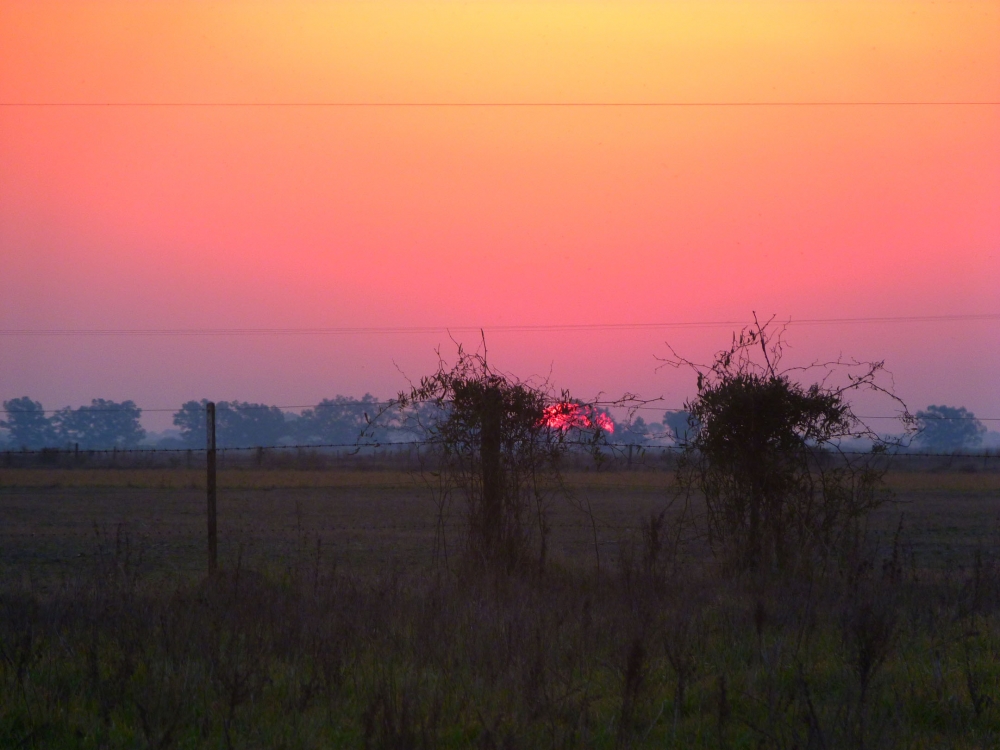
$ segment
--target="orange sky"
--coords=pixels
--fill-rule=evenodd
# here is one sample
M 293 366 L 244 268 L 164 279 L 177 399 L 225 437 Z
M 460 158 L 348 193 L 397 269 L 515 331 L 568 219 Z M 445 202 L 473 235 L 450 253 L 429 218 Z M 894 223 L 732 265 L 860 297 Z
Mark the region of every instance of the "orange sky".
M 752 311 L 795 318 L 1000 313 L 1000 2 L 692 2 L 0 3 L 0 103 L 0 114 L 0 245 L 6 282 L 0 304 L 0 328 L 376 326 L 601 323 L 747 319 Z M 244 340 L 0 339 L 6 368 L 1 397 L 32 395 L 52 407 L 100 396 L 166 406 L 202 396 L 303 404 L 337 392 L 394 391 L 402 382 L 393 362 L 415 377 L 432 364 L 437 335 Z M 885 359 L 914 408 L 942 400 L 1000 417 L 1000 336 L 996 323 L 796 328 L 791 335 L 800 357 L 852 354 Z M 686 375 L 653 371 L 666 337 L 697 357 L 727 341 L 726 329 L 641 333 L 495 335 L 490 345 L 501 365 L 520 374 L 544 373 L 586 395 L 630 389 L 679 401 L 692 390 Z M 538 106 L 299 106 L 446 103 Z M 683 104 L 699 106 L 549 106 L 567 104 Z M 768 103 L 790 106 L 703 106 Z

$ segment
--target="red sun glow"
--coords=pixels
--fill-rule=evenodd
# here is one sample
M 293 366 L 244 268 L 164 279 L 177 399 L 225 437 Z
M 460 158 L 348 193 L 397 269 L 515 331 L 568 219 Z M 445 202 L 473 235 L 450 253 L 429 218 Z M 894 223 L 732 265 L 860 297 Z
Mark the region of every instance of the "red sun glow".
M 572 428 L 587 428 L 596 427 L 610 434 L 614 434 L 614 422 L 606 413 L 602 413 L 592 406 L 570 402 L 559 402 L 544 409 L 542 421 L 549 428 L 567 431 Z

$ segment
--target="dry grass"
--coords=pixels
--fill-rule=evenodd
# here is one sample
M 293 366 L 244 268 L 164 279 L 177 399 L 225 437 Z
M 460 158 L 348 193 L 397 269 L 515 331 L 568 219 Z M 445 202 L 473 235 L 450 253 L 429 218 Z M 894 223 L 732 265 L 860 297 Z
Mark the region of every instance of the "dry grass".
M 382 566 L 368 578 L 346 574 L 320 549 L 306 545 L 273 556 L 255 571 L 237 556 L 216 579 L 146 577 L 139 559 L 147 548 L 126 534 L 92 538 L 90 553 L 54 591 L 0 578 L 0 746 L 38 748 L 225 747 L 524 748 L 795 748 L 996 747 L 1000 737 L 1000 559 L 984 555 L 976 567 L 937 575 L 903 569 L 899 548 L 851 557 L 826 574 L 799 579 L 724 573 L 707 564 L 664 566 L 647 544 L 618 559 L 604 572 L 552 569 L 540 576 L 494 579 L 422 566 L 403 569 Z
M 0 469 L 0 488 L 117 488 L 140 489 L 204 489 L 206 485 L 205 469 L 161 468 L 94 468 L 90 469 L 68 468 L 64 469 Z M 367 487 L 391 490 L 412 486 L 417 479 L 412 472 L 393 470 L 326 469 L 322 470 L 294 469 L 257 469 L 240 468 L 218 471 L 218 484 L 221 489 L 253 489 Z
M 450 557 L 433 562 L 437 508 L 411 473 L 394 470 L 225 469 L 220 476 L 219 522 L 223 575 L 206 582 L 203 475 L 195 469 L 3 470 L 0 477 L 0 746 L 41 747 L 684 747 L 715 748 L 996 747 L 1000 737 L 1000 560 L 992 537 L 1000 507 L 996 473 L 895 472 L 889 479 L 900 500 L 872 517 L 868 549 L 815 579 L 783 580 L 717 570 L 710 559 L 689 556 L 675 567 L 652 541 L 650 515 L 663 507 L 673 479 L 669 471 L 571 471 L 566 478 L 573 495 L 550 506 L 550 564 L 545 575 L 496 580 L 473 577 L 463 570 L 461 507 L 445 518 Z
M 992 493 L 1000 492 L 1000 468 L 1000 460 L 990 459 L 995 469 L 990 471 L 939 471 L 933 472 L 891 471 L 886 476 L 886 483 L 889 488 L 898 493 L 944 492 L 957 494 L 972 493 Z
M 205 485 L 205 469 L 160 468 L 0 468 L 0 488 L 122 488 L 145 489 L 203 489 Z M 219 487 L 232 489 L 327 488 L 350 487 L 381 488 L 390 491 L 422 484 L 418 471 L 380 468 L 372 469 L 344 468 L 311 469 L 291 468 L 224 468 L 218 472 Z M 933 492 L 972 493 L 1000 492 L 1000 460 L 991 460 L 991 470 L 890 471 L 886 476 L 886 484 L 892 491 L 903 493 Z M 666 469 L 641 469 L 633 471 L 611 470 L 569 470 L 564 477 L 567 486 L 576 489 L 639 491 L 665 490 L 675 485 L 674 473 Z
M 383 570 L 386 565 L 410 566 L 430 563 L 437 530 L 437 509 L 417 475 L 407 471 L 348 468 L 323 470 L 232 468 L 220 471 L 219 520 L 221 552 L 231 560 L 242 550 L 254 563 L 291 554 L 302 546 L 304 537 L 320 541 L 344 569 L 359 572 Z M 32 566 L 50 576 L 73 568 L 93 547 L 96 528 L 107 532 L 121 524 L 146 545 L 146 564 L 169 571 L 202 571 L 205 557 L 204 474 L 199 470 L 151 468 L 123 469 L 0 469 L 0 563 L 22 570 Z M 565 479 L 572 498 L 555 501 L 549 509 L 551 558 L 559 566 L 608 569 L 624 546 L 636 543 L 641 523 L 664 507 L 674 480 L 670 471 L 569 471 Z M 964 558 L 996 528 L 1000 509 L 1000 473 L 892 472 L 888 478 L 898 500 L 872 516 L 871 529 L 890 539 L 902 517 L 912 552 L 937 567 Z M 452 506 L 444 527 L 449 555 L 462 550 L 462 507 Z

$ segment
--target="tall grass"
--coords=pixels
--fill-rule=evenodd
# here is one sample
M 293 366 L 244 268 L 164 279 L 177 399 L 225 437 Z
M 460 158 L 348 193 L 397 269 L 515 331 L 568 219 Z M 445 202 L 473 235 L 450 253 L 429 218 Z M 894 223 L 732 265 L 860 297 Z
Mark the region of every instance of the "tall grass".
M 544 575 L 518 577 L 453 574 L 437 569 L 376 571 L 365 577 L 343 573 L 318 542 L 304 540 L 296 553 L 263 569 L 249 570 L 238 551 L 215 579 L 175 581 L 146 577 L 143 553 L 124 530 L 100 538 L 96 554 L 54 592 L 43 592 L 27 580 L 5 573 L 0 598 L 0 745 L 7 747 L 772 747 L 776 748 L 993 747 L 1000 744 L 1000 570 L 995 547 L 982 547 L 966 566 L 931 573 L 915 566 L 902 533 L 884 547 L 861 543 L 829 569 L 794 578 L 770 574 L 721 573 L 709 560 L 676 556 L 655 516 L 615 563 L 602 570 L 550 567 Z

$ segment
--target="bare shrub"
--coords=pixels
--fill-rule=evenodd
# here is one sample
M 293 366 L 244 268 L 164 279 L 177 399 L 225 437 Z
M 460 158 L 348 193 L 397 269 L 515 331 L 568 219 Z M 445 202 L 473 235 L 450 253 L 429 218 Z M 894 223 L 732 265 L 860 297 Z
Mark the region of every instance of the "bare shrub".
M 563 428 L 551 426 L 551 411 L 571 402 L 568 393 L 554 394 L 545 383 L 538 385 L 520 381 L 489 366 L 485 353 L 466 353 L 460 346 L 456 363 L 450 367 L 441 359 L 437 371 L 397 397 L 382 413 L 402 412 L 419 405 L 432 405 L 429 421 L 425 412 L 413 411 L 417 430 L 425 436 L 436 482 L 431 485 L 439 500 L 439 530 L 444 530 L 443 516 L 448 499 L 456 494 L 464 500 L 467 524 L 466 557 L 477 567 L 503 573 L 545 568 L 549 531 L 547 507 L 552 495 L 562 491 L 561 464 L 568 447 L 567 436 L 599 443 L 601 428 L 587 420 L 565 423 Z
M 676 471 L 682 494 L 705 498 L 705 529 L 713 548 L 739 569 L 770 568 L 789 570 L 810 554 L 838 549 L 846 536 L 857 530 L 859 522 L 888 498 L 881 483 L 886 467 L 884 457 L 888 443 L 854 414 L 846 396 L 862 389 L 887 396 L 902 407 L 904 424 L 910 420 L 904 406 L 880 380 L 885 370 L 882 362 L 835 361 L 779 370 L 783 349 L 782 330 L 773 331 L 769 322 L 743 329 L 709 366 L 698 365 L 677 356 L 666 364 L 693 368 L 697 376 L 698 395 L 685 404 L 691 429 Z M 872 442 L 871 451 L 859 457 L 840 449 L 842 441 L 862 439 Z M 806 387 L 792 378 L 818 370 L 820 381 Z

